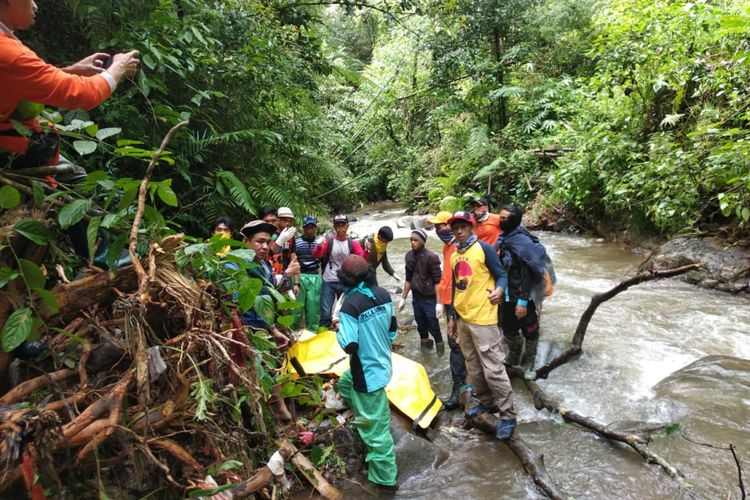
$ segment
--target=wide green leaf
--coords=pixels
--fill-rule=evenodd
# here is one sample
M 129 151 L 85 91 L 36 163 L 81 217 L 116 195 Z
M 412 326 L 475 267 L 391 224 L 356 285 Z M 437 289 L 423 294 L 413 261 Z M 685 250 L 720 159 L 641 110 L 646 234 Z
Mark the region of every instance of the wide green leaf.
M 92 205 L 92 201 L 87 199 L 79 199 L 71 202 L 61 209 L 58 216 L 58 220 L 61 228 L 66 229 L 82 220 Z
M 88 140 L 77 140 L 72 143 L 74 148 L 81 156 L 87 155 L 92 153 L 96 150 L 97 146 L 97 142 Z
M 29 288 L 33 289 L 36 288 L 43 288 L 45 284 L 46 280 L 39 266 L 33 262 L 25 259 L 20 259 L 18 260 L 21 273 Z
M 52 235 L 48 227 L 42 222 L 38 220 L 28 219 L 22 219 L 14 224 L 14 230 L 31 241 L 40 245 L 45 245 L 52 239 Z
M 119 134 L 121 132 L 121 128 L 115 127 L 110 127 L 108 128 L 104 128 L 97 131 L 95 135 L 98 140 L 103 140 L 115 135 Z
M 19 191 L 15 188 L 11 186 L 5 185 L 0 188 L 0 208 L 7 209 L 15 208 L 20 202 L 21 196 Z
M 177 196 L 173 189 L 168 185 L 163 183 L 158 185 L 157 193 L 159 198 L 166 204 L 172 207 L 176 207 L 178 205 L 178 201 Z
M 283 316 L 278 316 L 277 318 L 277 322 L 283 326 L 290 329 L 294 321 L 294 317 L 289 315 L 285 315 Z
M 245 311 L 253 307 L 256 298 L 260 292 L 262 287 L 262 283 L 260 279 L 246 279 L 238 292 L 237 300 L 241 310 Z
M 98 231 L 102 220 L 101 216 L 92 217 L 87 228 L 87 245 L 89 256 L 93 257 L 95 253 Z
M 0 267 L 0 288 L 4 287 L 7 284 L 11 281 L 15 279 L 19 276 L 18 272 L 8 267 Z
M 50 314 L 56 314 L 59 310 L 59 305 L 55 296 L 51 291 L 40 288 L 34 288 L 33 291 L 41 298 L 42 304 L 46 312 Z
M 5 353 L 12 351 L 28 338 L 32 330 L 33 318 L 32 310 L 28 307 L 15 310 L 8 318 L 3 326 L 2 335 L 2 347 Z
M 44 189 L 43 185 L 39 182 L 33 179 L 32 184 L 33 203 L 35 208 L 39 208 L 44 200 Z

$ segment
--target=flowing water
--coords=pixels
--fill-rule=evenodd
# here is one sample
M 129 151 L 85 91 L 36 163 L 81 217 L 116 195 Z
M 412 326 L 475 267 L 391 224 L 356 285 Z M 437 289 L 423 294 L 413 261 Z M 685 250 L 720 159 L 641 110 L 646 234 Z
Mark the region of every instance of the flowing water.
M 700 498 L 740 498 L 737 467 L 730 451 L 693 443 L 689 439 L 719 447 L 733 444 L 746 471 L 750 470 L 750 306 L 748 300 L 708 291 L 672 279 L 638 285 L 600 306 L 589 325 L 581 358 L 554 371 L 539 384 L 567 408 L 605 423 L 679 422 L 679 432 L 660 436 L 649 446 L 684 473 Z M 514 381 L 514 397 L 520 421 L 516 430 L 543 459 L 551 476 L 564 491 L 576 498 L 679 498 L 687 496 L 658 466 L 648 465 L 631 448 L 607 441 L 544 411 L 536 411 L 522 383 Z M 567 347 L 580 317 L 593 294 L 607 290 L 633 273 L 643 258 L 602 240 L 541 232 L 540 237 L 554 261 L 558 279 L 554 294 L 544 303 L 538 366 Z M 482 435 L 449 428 L 439 431 L 433 441 L 449 453 L 449 458 L 437 467 L 426 466 L 419 473 L 398 477 L 401 487 L 397 498 L 537 498 L 542 497 L 513 454 L 505 446 Z M 358 214 L 350 229 L 361 237 L 389 224 L 397 237 L 388 247 L 389 260 L 398 274 L 403 275 L 403 256 L 409 249 L 409 229 L 395 226 L 404 209 L 388 205 L 372 205 Z M 438 395 L 450 393 L 451 381 L 447 357 L 420 350 L 417 332 L 412 329 L 396 341 L 404 345 L 401 353 L 424 364 Z M 394 293 L 399 284 L 379 269 L 379 284 Z M 442 244 L 430 230 L 427 247 L 442 256 Z M 411 323 L 410 301 L 399 320 L 403 327 Z

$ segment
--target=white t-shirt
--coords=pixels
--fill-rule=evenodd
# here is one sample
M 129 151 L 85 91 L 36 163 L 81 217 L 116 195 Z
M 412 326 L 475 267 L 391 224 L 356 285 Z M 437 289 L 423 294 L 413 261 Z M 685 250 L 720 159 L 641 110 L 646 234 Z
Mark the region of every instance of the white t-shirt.
M 337 273 L 346 257 L 350 254 L 348 240 L 342 241 L 334 238 L 331 242 L 332 246 L 329 263 L 326 266 L 323 273 L 323 280 L 327 282 L 339 282 Z

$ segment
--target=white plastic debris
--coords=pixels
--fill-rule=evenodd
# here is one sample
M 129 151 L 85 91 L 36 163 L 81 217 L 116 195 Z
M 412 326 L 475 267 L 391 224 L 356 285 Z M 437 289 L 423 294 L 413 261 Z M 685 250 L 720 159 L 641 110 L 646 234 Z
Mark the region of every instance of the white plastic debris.
M 147 349 L 148 357 L 148 364 L 150 379 L 155 380 L 163 373 L 167 370 L 167 366 L 164 361 L 161 355 L 160 350 L 158 346 L 154 346 Z

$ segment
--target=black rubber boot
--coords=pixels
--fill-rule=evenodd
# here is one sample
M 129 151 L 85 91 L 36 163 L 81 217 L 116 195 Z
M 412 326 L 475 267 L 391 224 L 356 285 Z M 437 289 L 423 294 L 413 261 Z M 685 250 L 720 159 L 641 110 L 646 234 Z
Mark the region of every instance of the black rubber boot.
M 522 361 L 522 366 L 524 370 L 524 377 L 529 380 L 533 380 L 536 378 L 535 365 L 538 343 L 538 335 L 530 339 L 526 339 L 524 355 Z
M 518 332 L 514 334 L 505 336 L 509 349 L 508 355 L 505 361 L 506 364 L 510 366 L 520 366 L 524 340 Z
M 435 342 L 436 353 L 440 356 L 444 355 L 445 351 L 445 343 L 443 342 Z
M 459 398 L 460 394 L 460 389 L 463 383 L 458 384 L 454 384 L 453 389 L 451 395 L 448 399 L 441 399 L 443 405 L 446 410 L 452 410 L 457 408 L 460 406 L 460 402 Z

